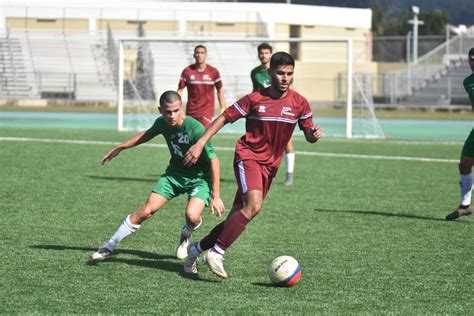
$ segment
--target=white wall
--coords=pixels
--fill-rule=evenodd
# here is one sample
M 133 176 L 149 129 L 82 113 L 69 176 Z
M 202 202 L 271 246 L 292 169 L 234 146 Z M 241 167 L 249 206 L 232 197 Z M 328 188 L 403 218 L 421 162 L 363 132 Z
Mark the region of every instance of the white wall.
M 157 0 L 104 0 L 100 1 L 92 0 L 70 0 L 66 1 L 52 0 L 2 0 L 0 10 L 0 32 L 5 30 L 5 17 L 25 17 L 26 13 L 29 17 L 42 18 L 89 18 L 91 22 L 98 18 L 115 19 L 173 20 L 179 20 L 180 25 L 185 25 L 185 20 L 206 18 L 212 21 L 219 22 L 254 22 L 259 20 L 267 25 L 268 32 L 270 37 L 274 36 L 274 23 L 282 23 L 302 25 L 311 25 L 330 26 L 350 28 L 363 28 L 370 29 L 371 25 L 372 13 L 370 9 L 362 9 L 286 4 L 250 3 L 218 2 L 164 2 Z

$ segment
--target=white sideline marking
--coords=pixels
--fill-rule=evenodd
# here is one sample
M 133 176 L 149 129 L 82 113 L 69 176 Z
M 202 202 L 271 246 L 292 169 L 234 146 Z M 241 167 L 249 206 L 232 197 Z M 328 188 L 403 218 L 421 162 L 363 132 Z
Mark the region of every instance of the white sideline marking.
M 452 163 L 458 163 L 460 160 L 448 159 L 429 158 L 417 157 L 395 156 L 365 155 L 359 154 L 326 153 L 301 151 L 295 151 L 296 154 L 300 155 L 324 157 L 341 158 L 371 159 L 376 160 L 412 161 L 427 162 Z M 36 142 L 70 144 L 93 145 L 116 145 L 121 144 L 118 142 L 97 141 L 83 140 L 50 139 L 14 137 L 0 137 L 0 141 Z M 164 144 L 141 144 L 140 146 L 164 148 L 168 146 Z M 234 148 L 226 147 L 220 147 L 214 146 L 215 150 L 228 151 L 234 151 Z

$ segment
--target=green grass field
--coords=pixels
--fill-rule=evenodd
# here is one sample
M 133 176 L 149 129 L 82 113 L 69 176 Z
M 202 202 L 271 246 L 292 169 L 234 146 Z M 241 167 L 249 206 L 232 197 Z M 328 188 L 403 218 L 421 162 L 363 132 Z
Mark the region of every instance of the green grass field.
M 105 143 L 71 142 L 78 141 L 121 142 L 133 134 L 107 131 L 0 129 L 0 172 L 2 179 L 0 202 L 2 206 L 1 255 L 2 300 L 0 314 L 98 314 L 260 314 L 471 314 L 474 309 L 474 259 L 473 245 L 474 217 L 447 223 L 443 217 L 459 203 L 457 163 L 462 144 L 382 141 L 353 141 L 326 139 L 315 145 L 307 144 L 301 137 L 294 140 L 297 152 L 295 182 L 291 188 L 283 185 L 284 168 L 277 176 L 261 213 L 226 254 L 225 267 L 231 278 L 225 280 L 216 279 L 203 265 L 199 266 L 200 277 L 192 278 L 182 273 L 182 263 L 173 257 L 183 222 L 185 196 L 174 200 L 143 225 L 137 233 L 124 241 L 110 260 L 94 265 L 89 264 L 90 254 L 112 234 L 127 214 L 142 203 L 170 160 L 167 148 L 141 146 L 124 152 L 108 165 L 101 166 L 98 161 L 113 145 Z M 292 288 L 274 288 L 266 275 L 267 264 L 277 255 L 290 255 L 299 260 L 303 270 L 301 282 Z M 224 135 L 213 140 L 221 160 L 222 198 L 229 208 L 236 188 L 231 164 L 236 135 Z M 203 236 L 219 221 L 206 210 L 203 227 L 195 234 L 195 240 Z M 65 140 L 56 142 L 40 142 L 23 138 Z M 151 143 L 165 144 L 161 137 Z M 420 162 L 415 158 L 433 158 Z

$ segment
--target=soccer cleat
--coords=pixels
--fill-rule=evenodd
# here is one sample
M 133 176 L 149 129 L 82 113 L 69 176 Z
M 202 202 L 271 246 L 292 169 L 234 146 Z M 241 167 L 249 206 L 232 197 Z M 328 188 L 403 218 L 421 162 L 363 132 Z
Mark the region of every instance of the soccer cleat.
M 196 243 L 192 244 L 191 243 L 188 247 L 188 252 L 187 250 L 188 255 L 185 259 L 184 264 L 184 271 L 185 273 L 194 274 L 198 274 L 197 266 L 199 259 L 199 253 L 196 255 L 191 255 L 191 251 L 190 250 Z
M 292 185 L 293 183 L 293 173 L 291 173 L 287 172 L 286 174 L 285 185 Z
M 191 236 L 187 237 L 185 237 L 182 235 L 181 234 L 180 243 L 176 250 L 176 257 L 181 260 L 185 259 L 188 255 L 188 246 L 191 244 L 192 238 Z
M 465 206 L 461 205 L 456 209 L 456 210 L 446 216 L 446 220 L 450 221 L 453 220 L 454 220 L 462 216 L 468 216 L 472 214 L 472 209 L 470 205 Z
M 228 278 L 228 274 L 225 271 L 223 265 L 224 257 L 216 252 L 209 250 L 204 256 L 204 261 L 211 271 L 218 276 L 225 279 Z
M 92 254 L 91 259 L 97 261 L 102 261 L 106 259 L 111 256 L 112 252 L 110 249 L 104 246 L 100 248 L 97 251 Z

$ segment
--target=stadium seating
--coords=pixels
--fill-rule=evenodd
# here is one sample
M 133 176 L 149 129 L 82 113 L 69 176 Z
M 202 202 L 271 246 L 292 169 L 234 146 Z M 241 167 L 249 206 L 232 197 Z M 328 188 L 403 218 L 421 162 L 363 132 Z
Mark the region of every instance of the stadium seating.
M 13 98 L 27 96 L 35 92 L 32 77 L 32 73 L 28 73 L 25 66 L 25 59 L 22 48 L 22 44 L 19 38 L 7 37 L 9 38 L 1 38 L 0 41 L 1 67 L 0 77 L 1 87 L 1 91 L 4 98 Z
M 8 67 L 8 64 L 22 70 L 21 77 L 6 79 L 10 87 L 16 86 L 16 90 L 11 89 L 8 94 L 33 98 L 45 97 L 50 98 L 73 98 L 77 100 L 114 100 L 116 96 L 116 89 L 107 57 L 105 44 L 100 36 L 91 36 L 85 31 L 74 31 L 64 32 L 60 30 L 16 30 L 10 34 L 9 41 L 13 50 L 15 63 L 7 63 L 3 59 L 3 67 Z M 6 39 L 2 43 L 2 49 L 7 49 L 5 43 Z

